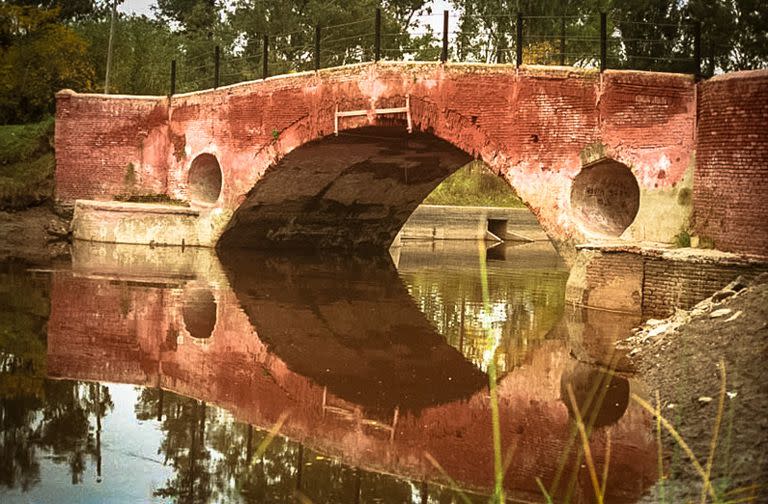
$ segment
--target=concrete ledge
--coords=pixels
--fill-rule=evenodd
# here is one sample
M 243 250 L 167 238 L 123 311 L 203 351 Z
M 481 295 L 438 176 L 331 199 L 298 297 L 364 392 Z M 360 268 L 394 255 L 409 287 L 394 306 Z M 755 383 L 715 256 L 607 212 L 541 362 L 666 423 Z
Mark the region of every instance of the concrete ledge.
M 740 275 L 748 280 L 768 270 L 768 263 L 754 260 L 715 250 L 706 250 L 686 248 L 670 249 L 643 243 L 629 244 L 591 244 L 581 246 L 569 276 L 566 288 L 566 302 L 579 306 L 634 314 L 646 318 L 650 317 L 663 318 L 669 316 L 678 308 L 687 309 L 719 290 Z
M 407 240 L 411 239 L 432 240 L 478 240 L 530 242 L 537 241 L 548 241 L 548 237 L 540 227 L 535 216 L 526 208 L 476 207 L 460 206 L 420 205 L 412 214 L 400 232 L 400 238 Z
M 629 253 L 647 257 L 653 257 L 676 261 L 703 264 L 738 265 L 768 265 L 768 257 L 745 254 L 737 254 L 714 249 L 704 249 L 687 247 L 681 248 L 675 248 L 669 244 L 650 242 L 634 242 L 596 241 L 575 246 L 577 250 L 596 251 L 602 253 Z
M 77 240 L 112 243 L 156 245 L 199 246 L 212 246 L 208 239 L 201 237 L 199 222 L 200 214 L 198 210 L 181 206 L 141 203 L 77 200 L 75 203 L 72 224 L 73 237 Z
M 112 201 L 77 200 L 75 205 L 84 208 L 101 211 L 116 212 L 134 213 L 138 212 L 143 213 L 152 213 L 168 215 L 182 215 L 199 216 L 200 212 L 196 209 L 179 205 L 168 205 L 152 203 L 141 203 Z

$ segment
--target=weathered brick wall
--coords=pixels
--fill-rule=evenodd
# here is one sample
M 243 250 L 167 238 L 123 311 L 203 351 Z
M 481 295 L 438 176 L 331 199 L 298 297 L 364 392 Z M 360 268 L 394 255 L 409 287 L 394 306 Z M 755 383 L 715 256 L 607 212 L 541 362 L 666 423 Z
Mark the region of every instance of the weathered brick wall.
M 643 291 L 643 256 L 627 253 L 602 254 L 599 260 L 589 262 L 586 274 L 586 285 L 591 287 L 585 290 L 581 303 L 590 306 L 598 306 L 605 309 L 629 312 L 637 311 L 641 307 Z
M 723 75 L 711 79 L 699 85 L 697 155 L 694 182 L 694 216 L 696 233 L 714 240 L 715 247 L 721 250 L 764 256 L 768 255 L 768 160 L 768 71 L 762 70 Z
M 77 199 L 111 199 L 120 195 L 165 193 L 167 168 L 165 143 L 167 124 L 167 108 L 162 98 L 114 97 L 95 95 L 76 95 L 68 90 L 57 94 L 56 128 L 55 135 L 57 166 L 55 177 L 57 202 L 69 206 Z
M 644 263 L 643 298 L 642 312 L 645 317 L 666 317 L 674 313 L 676 308 L 687 309 L 721 289 L 740 275 L 748 279 L 754 277 L 760 272 L 768 270 L 766 266 L 712 262 L 672 260 L 662 258 L 646 257 Z
M 755 261 L 744 261 L 733 255 L 724 258 L 721 254 L 709 254 L 705 251 L 697 255 L 671 250 L 659 250 L 626 247 L 609 250 L 582 250 L 571 270 L 566 289 L 566 302 L 587 307 L 631 313 L 644 318 L 663 318 L 673 314 L 676 309 L 688 309 L 718 291 L 740 275 L 748 280 L 763 272 L 768 271 L 768 265 Z

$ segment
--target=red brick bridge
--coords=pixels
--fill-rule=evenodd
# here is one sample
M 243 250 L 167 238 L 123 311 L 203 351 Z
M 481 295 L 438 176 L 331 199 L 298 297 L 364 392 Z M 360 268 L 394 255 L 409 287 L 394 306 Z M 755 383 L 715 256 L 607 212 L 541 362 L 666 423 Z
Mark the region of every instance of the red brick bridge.
M 764 116 L 768 109 L 767 72 L 746 72 L 697 84 L 692 76 L 630 71 L 597 71 L 558 67 L 379 62 L 284 76 L 169 97 L 84 95 L 64 90 L 57 95 L 56 147 L 57 153 L 56 202 L 67 207 L 77 200 L 109 200 L 160 195 L 190 203 L 188 208 L 174 210 L 179 227 L 170 231 L 155 209 L 112 203 L 84 203 L 75 213 L 76 237 L 103 241 L 213 245 L 217 242 L 255 247 L 296 246 L 358 248 L 387 248 L 412 211 L 441 181 L 472 158 L 481 158 L 518 193 L 556 245 L 567 252 L 577 243 L 603 237 L 667 242 L 688 225 L 695 210 L 697 230 L 733 251 L 762 254 L 768 244 L 768 209 L 758 204 L 748 215 L 737 210 L 768 189 L 765 164 L 767 137 L 764 120 L 752 140 L 759 148 L 744 152 L 744 139 L 727 142 L 733 128 Z M 729 176 L 730 169 L 739 170 L 743 178 Z M 731 189 L 716 187 L 726 178 Z

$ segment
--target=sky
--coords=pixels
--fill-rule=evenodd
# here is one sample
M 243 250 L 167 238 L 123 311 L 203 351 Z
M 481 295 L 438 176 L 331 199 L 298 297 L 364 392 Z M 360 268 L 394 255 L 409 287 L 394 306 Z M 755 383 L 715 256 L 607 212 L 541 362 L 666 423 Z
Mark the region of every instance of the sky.
M 156 4 L 156 0 L 125 0 L 125 2 L 118 7 L 118 11 L 124 13 L 145 14 L 143 15 L 152 16 L 152 13 L 149 6 Z
M 125 2 L 118 7 L 118 11 L 125 13 L 143 14 L 152 17 L 151 5 L 156 5 L 156 0 L 125 0 Z M 432 12 L 438 14 L 445 10 L 453 11 L 448 0 L 431 0 Z M 433 30 L 439 33 L 442 29 L 442 18 L 438 16 L 433 16 L 425 19 L 432 26 Z

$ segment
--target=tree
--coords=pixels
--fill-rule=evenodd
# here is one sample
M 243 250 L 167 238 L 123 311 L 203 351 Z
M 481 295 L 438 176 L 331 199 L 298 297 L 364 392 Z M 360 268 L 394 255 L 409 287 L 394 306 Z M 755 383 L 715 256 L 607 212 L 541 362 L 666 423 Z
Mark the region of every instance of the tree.
M 57 10 L 59 20 L 69 20 L 85 18 L 95 14 L 98 10 L 97 2 L 93 0 L 8 0 L 8 4 L 37 8 L 45 10 Z
M 702 51 L 706 66 L 725 71 L 743 70 L 768 67 L 768 4 L 763 0 L 690 0 L 685 7 L 684 16 L 702 22 Z
M 694 22 L 702 22 L 702 51 L 707 67 L 711 51 L 713 65 L 724 71 L 762 67 L 768 63 L 768 5 L 762 0 L 606 0 L 454 0 L 453 4 L 461 13 L 456 47 L 458 59 L 488 62 L 511 61 L 516 13 L 520 12 L 525 16 L 523 30 L 524 62 L 551 64 L 558 62 L 561 29 L 566 33 L 565 63 L 581 66 L 597 66 L 599 51 L 599 11 L 608 14 L 608 62 L 611 67 L 651 70 L 693 72 Z
M 86 56 L 87 43 L 70 28 L 58 22 L 59 10 L 55 9 L 48 10 L 35 7 L 23 7 L 0 3 L 0 38 L 5 44 L 0 50 L 0 123 L 37 121 L 45 114 L 52 111 L 54 93 L 63 88 L 71 88 L 81 91 L 88 91 L 92 88 L 93 72 Z
M 115 29 L 111 82 L 110 87 L 111 92 L 126 94 L 164 94 L 168 92 L 169 84 L 170 61 L 177 57 L 179 53 L 180 35 L 172 33 L 162 21 L 150 19 L 145 16 L 120 16 Z M 98 79 L 93 87 L 97 91 L 101 91 L 106 68 L 109 28 L 109 18 L 82 20 L 71 26 L 83 38 L 90 42 L 87 52 L 87 58 L 90 62 Z

